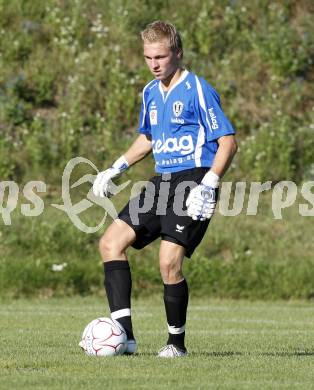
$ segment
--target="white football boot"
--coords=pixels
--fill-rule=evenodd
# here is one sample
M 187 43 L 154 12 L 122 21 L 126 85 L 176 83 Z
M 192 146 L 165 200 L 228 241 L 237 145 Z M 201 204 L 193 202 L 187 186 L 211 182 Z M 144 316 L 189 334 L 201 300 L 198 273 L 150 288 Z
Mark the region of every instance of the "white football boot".
M 158 357 L 167 358 L 183 357 L 188 355 L 188 353 L 185 349 L 185 351 L 176 346 L 172 344 L 169 344 L 162 348 L 158 353 Z
M 135 353 L 137 349 L 137 345 L 136 340 L 132 339 L 128 339 L 130 340 L 127 340 L 127 344 L 126 349 L 124 353 L 124 354 L 131 355 Z

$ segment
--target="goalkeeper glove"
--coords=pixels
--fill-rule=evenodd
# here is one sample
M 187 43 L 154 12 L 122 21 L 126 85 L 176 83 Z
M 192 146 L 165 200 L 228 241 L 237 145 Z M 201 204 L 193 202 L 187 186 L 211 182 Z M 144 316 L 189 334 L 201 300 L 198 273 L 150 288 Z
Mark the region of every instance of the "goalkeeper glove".
M 127 161 L 123 155 L 117 160 L 116 160 L 112 166 L 108 169 L 99 173 L 98 174 L 93 184 L 93 192 L 95 196 L 105 197 L 110 197 L 114 195 L 115 186 L 116 187 L 112 181 L 113 178 L 119 175 L 127 169 L 128 169 L 129 165 Z
M 187 215 L 191 217 L 194 220 L 198 220 L 203 221 L 211 218 L 214 212 L 216 205 L 216 190 L 219 185 L 219 176 L 213 172 L 209 170 L 206 174 L 202 180 L 201 184 L 192 189 L 188 197 L 186 202 L 187 210 Z

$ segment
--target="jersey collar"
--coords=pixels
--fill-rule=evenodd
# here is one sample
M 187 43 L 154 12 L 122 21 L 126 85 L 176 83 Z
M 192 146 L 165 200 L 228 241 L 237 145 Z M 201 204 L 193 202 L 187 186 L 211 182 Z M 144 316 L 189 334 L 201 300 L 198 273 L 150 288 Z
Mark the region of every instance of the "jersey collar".
M 185 69 L 182 73 L 180 77 L 175 84 L 173 84 L 171 88 L 166 92 L 166 97 L 161 85 L 161 81 L 159 81 L 159 90 L 162 96 L 164 102 L 166 101 L 172 90 L 182 82 L 186 78 L 189 73 L 190 72 Z

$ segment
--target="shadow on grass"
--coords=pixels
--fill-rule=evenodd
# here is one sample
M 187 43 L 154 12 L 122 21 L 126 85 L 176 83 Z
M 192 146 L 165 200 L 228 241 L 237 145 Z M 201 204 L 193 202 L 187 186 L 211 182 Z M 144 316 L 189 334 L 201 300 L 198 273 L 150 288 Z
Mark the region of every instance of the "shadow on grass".
M 282 357 L 314 357 L 314 351 L 284 351 L 262 352 L 248 352 L 226 351 L 216 352 L 212 351 L 214 352 L 191 352 L 190 355 L 194 357 L 200 356 L 209 357 L 216 357 L 220 358 L 222 357 L 243 356 L 255 356 Z
M 227 352 L 189 352 L 188 356 L 193 357 L 219 357 L 238 356 L 242 356 L 247 355 L 246 353 L 229 351 L 225 351 Z M 157 356 L 157 352 L 142 352 L 137 354 L 133 356 L 135 357 L 146 357 Z
M 277 357 L 307 357 L 314 356 L 314 351 L 299 351 L 289 352 L 281 351 L 279 352 L 269 352 L 261 353 L 260 355 L 264 356 Z
M 191 351 L 190 356 L 195 357 L 224 357 L 239 356 L 243 356 L 247 354 L 248 353 L 233 351 L 222 351 L 218 352 L 212 351 L 210 352 L 192 352 Z
M 250 352 L 228 351 L 222 351 L 218 352 L 212 351 L 210 352 L 190 352 L 188 356 L 193 357 L 206 357 L 221 358 L 237 356 L 253 356 L 276 357 L 314 357 L 314 351 L 296 351 L 290 352 L 286 351 L 264 352 Z M 148 357 L 157 356 L 157 352 L 140 352 L 132 357 Z

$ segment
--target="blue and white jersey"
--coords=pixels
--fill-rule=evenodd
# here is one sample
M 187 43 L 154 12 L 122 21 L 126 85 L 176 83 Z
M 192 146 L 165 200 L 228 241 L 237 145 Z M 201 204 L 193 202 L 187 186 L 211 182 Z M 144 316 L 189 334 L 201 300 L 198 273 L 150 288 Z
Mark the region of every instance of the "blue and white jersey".
M 151 137 L 156 171 L 160 173 L 176 172 L 197 167 L 211 167 L 218 147 L 217 140 L 222 136 L 236 133 L 221 108 L 219 95 L 212 86 L 203 79 L 184 69 L 179 79 L 167 92 L 163 91 L 160 81 L 154 80 L 147 84 L 143 91 L 139 130 L 138 131 Z

